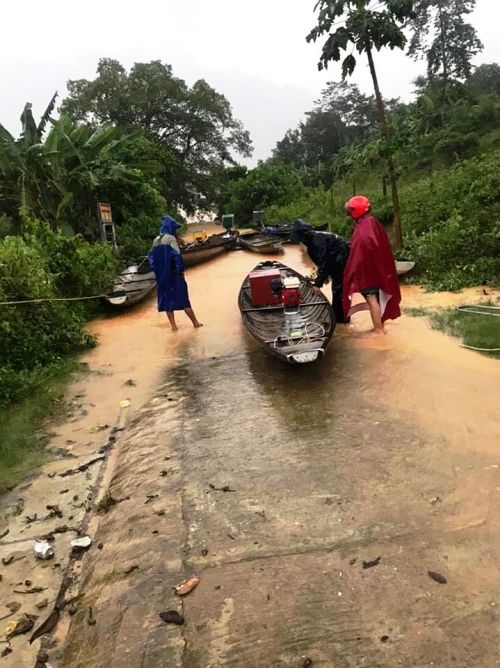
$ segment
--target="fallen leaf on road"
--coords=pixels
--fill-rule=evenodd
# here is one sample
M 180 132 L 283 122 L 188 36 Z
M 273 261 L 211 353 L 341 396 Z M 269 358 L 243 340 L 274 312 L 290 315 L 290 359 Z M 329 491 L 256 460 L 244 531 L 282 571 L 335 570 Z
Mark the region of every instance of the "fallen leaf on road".
M 184 596 L 188 594 L 197 587 L 200 581 L 200 578 L 194 576 L 184 581 L 175 587 L 175 593 L 179 596 Z
M 440 584 L 447 584 L 447 579 L 441 574 L 437 572 L 432 571 L 428 571 L 428 576 L 436 582 Z

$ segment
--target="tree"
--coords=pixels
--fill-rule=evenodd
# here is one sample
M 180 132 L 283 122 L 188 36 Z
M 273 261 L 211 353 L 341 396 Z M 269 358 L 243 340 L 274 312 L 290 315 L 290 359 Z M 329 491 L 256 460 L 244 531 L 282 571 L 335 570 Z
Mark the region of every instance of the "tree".
M 245 176 L 229 181 L 220 199 L 219 206 L 221 213 L 234 213 L 238 226 L 251 223 L 253 211 L 264 209 L 272 205 L 284 205 L 299 198 L 303 192 L 303 188 L 298 172 L 289 166 L 260 163 L 257 167 L 247 172 Z
M 39 124 L 35 124 L 29 102 L 25 107 L 21 117 L 22 125 L 22 136 L 17 140 L 0 124 L 0 212 L 20 221 L 25 216 L 31 216 L 48 222 L 53 229 L 62 228 L 94 236 L 97 228 L 91 209 L 93 201 L 102 197 L 107 199 L 110 188 L 118 184 L 127 184 L 129 189 L 144 178 L 144 173 L 153 174 L 158 166 L 152 161 L 134 161 L 125 158 L 124 149 L 138 140 L 138 134 L 125 135 L 115 126 L 102 126 L 95 129 L 89 126 L 75 123 L 65 116 L 57 120 L 49 119 L 56 101 L 54 96 Z M 52 127 L 43 138 L 45 128 L 49 120 Z
M 500 96 L 500 66 L 496 63 L 492 63 L 490 64 L 483 64 L 477 67 L 472 73 L 467 80 L 468 87 L 476 94 L 494 94 Z
M 323 35 L 328 35 L 323 46 L 318 69 L 327 68 L 330 61 L 342 61 L 342 71 L 343 79 L 353 74 L 356 64 L 356 59 L 352 52 L 355 48 L 359 54 L 366 54 L 373 83 L 380 128 L 387 143 L 387 154 L 393 205 L 395 242 L 397 247 L 402 247 L 402 236 L 400 210 L 396 171 L 390 147 L 390 132 L 384 102 L 379 85 L 373 57 L 373 49 L 378 51 L 384 47 L 404 49 L 406 39 L 403 29 L 406 20 L 412 16 L 412 0 L 383 0 L 371 9 L 369 0 L 318 0 L 316 7 L 318 14 L 318 23 L 307 36 L 307 41 L 315 41 Z M 351 51 L 347 53 L 351 44 Z
M 414 17 L 411 23 L 413 34 L 410 42 L 409 53 L 414 59 L 426 58 L 429 78 L 440 74 L 445 80 L 453 79 L 464 80 L 472 73 L 471 59 L 483 49 L 482 45 L 473 26 L 465 21 L 465 17 L 473 12 L 477 0 L 414 0 Z
M 210 204 L 214 176 L 225 166 L 234 163 L 234 155 L 251 156 L 251 144 L 249 135 L 240 122 L 234 118 L 231 106 L 225 96 L 217 92 L 205 80 L 199 80 L 190 88 L 184 80 L 174 76 L 171 66 L 158 61 L 135 64 L 128 73 L 117 60 L 101 59 L 98 65 L 96 78 L 92 81 L 84 80 L 68 81 L 69 96 L 63 101 L 62 110 L 76 120 L 93 124 L 112 123 L 127 131 L 138 129 L 164 149 L 170 157 L 167 161 L 176 168 L 165 173 L 166 193 L 171 201 L 191 211 L 198 207 Z

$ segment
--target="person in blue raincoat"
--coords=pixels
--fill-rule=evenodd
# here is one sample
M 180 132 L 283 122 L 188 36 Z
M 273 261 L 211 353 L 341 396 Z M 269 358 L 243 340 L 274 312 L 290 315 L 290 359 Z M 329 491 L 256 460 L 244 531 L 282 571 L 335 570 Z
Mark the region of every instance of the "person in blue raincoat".
M 176 237 L 177 230 L 182 226 L 169 216 L 165 215 L 161 220 L 160 234 L 155 239 L 148 257 L 151 267 L 155 274 L 157 283 L 158 312 L 166 312 L 172 331 L 177 331 L 178 327 L 175 320 L 175 310 L 184 310 L 195 328 L 203 326 L 198 320 L 190 304 L 187 284 L 184 275 L 184 263 Z

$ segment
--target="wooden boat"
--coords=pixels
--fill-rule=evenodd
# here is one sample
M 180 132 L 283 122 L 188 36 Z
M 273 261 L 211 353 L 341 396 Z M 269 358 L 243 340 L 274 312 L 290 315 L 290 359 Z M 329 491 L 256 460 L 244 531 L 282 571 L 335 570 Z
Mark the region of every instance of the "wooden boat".
M 238 302 L 244 325 L 252 337 L 276 357 L 291 364 L 298 364 L 312 362 L 323 356 L 335 329 L 335 318 L 331 305 L 324 295 L 316 296 L 310 283 L 298 272 L 278 262 L 263 262 L 256 266 L 254 271 L 261 269 L 278 268 L 282 277 L 297 277 L 300 281 L 301 304 L 293 309 L 286 308 L 282 305 L 257 307 L 251 301 L 249 275 L 244 281 L 240 290 Z
M 239 236 L 238 241 L 239 245 L 245 249 L 258 253 L 271 254 L 277 253 L 283 251 L 282 247 L 283 241 L 275 236 L 274 235 L 258 232 L 246 234 Z
M 237 235 L 225 232 L 224 233 L 212 235 L 204 241 L 183 245 L 181 249 L 182 256 L 186 267 L 191 267 L 223 254 L 228 250 L 234 247 L 237 239 Z
M 396 267 L 398 276 L 404 275 L 408 273 L 415 267 L 416 263 L 411 261 L 408 261 L 396 260 Z
M 151 269 L 146 257 L 139 265 L 133 265 L 126 268 L 118 275 L 114 282 L 112 292 L 104 298 L 106 302 L 113 306 L 122 307 L 130 306 L 140 301 L 146 297 L 155 289 L 156 281 L 154 273 Z

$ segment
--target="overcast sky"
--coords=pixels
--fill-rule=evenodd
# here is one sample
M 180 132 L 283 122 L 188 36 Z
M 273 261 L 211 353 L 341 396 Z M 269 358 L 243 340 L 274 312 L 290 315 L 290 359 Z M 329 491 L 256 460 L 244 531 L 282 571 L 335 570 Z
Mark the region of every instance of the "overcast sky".
M 199 78 L 204 78 L 231 101 L 236 115 L 251 133 L 255 149 L 252 163 L 269 156 L 271 149 L 288 128 L 295 126 L 317 98 L 326 81 L 340 79 L 338 65 L 331 65 L 327 73 L 316 70 L 320 45 L 307 45 L 305 36 L 314 24 L 314 0 L 189 0 L 46 0 L 42 3 L 31 0 L 2 0 L 2 37 L 0 41 L 0 122 L 15 134 L 19 133 L 19 116 L 26 101 L 32 101 L 36 118 L 43 111 L 54 91 L 64 95 L 67 79 L 94 78 L 98 57 L 112 57 L 129 67 L 134 63 L 159 59 L 173 66 L 175 74 L 192 83 Z M 389 52 L 378 54 L 377 61 L 381 86 L 385 96 L 409 98 L 412 88 L 411 81 L 426 69 L 423 63 L 415 64 L 401 53 Z M 477 0 L 477 9 L 472 19 L 486 48 L 477 62 L 500 62 L 500 42 L 498 35 L 500 4 L 497 0 Z M 361 59 L 353 79 L 364 91 L 371 92 L 371 84 L 365 63 Z

